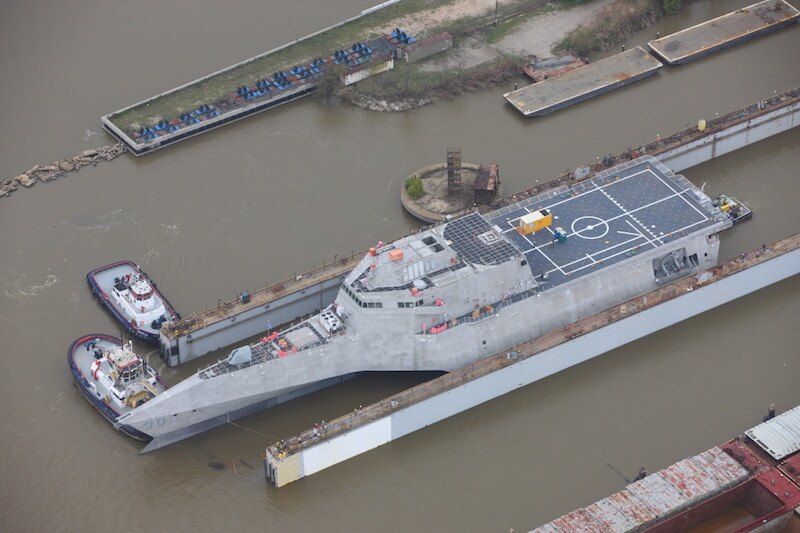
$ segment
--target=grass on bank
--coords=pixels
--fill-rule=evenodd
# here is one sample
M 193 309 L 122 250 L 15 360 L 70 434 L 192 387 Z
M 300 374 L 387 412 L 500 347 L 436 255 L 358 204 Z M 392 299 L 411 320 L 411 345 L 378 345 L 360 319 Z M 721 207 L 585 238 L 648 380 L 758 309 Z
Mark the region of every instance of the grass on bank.
M 358 100 L 360 96 L 375 100 L 387 99 L 394 100 L 428 100 L 432 98 L 449 97 L 478 90 L 504 81 L 520 74 L 522 65 L 526 62 L 526 57 L 506 56 L 468 69 L 453 69 L 441 72 L 431 72 L 423 71 L 413 64 L 397 63 L 395 69 L 375 77 L 366 79 L 359 83 L 357 88 L 349 88 L 341 92 L 341 96 L 346 100 Z
M 681 0 L 620 0 L 606 6 L 593 20 L 570 33 L 560 44 L 555 47 L 555 51 L 564 50 L 570 50 L 584 56 L 594 51 L 607 50 L 619 43 L 640 30 L 651 25 L 665 13 L 673 13 L 681 7 Z
M 242 85 L 251 85 L 259 79 L 271 76 L 276 70 L 288 70 L 294 65 L 304 63 L 323 54 L 328 54 L 337 49 L 349 47 L 352 43 L 379 37 L 374 28 L 393 25 L 395 21 L 408 15 L 416 14 L 452 4 L 454 0 L 405 0 L 399 3 L 320 34 L 301 41 L 267 56 L 258 58 L 184 88 L 147 101 L 142 104 L 110 117 L 113 123 L 122 130 L 131 133 L 140 126 L 156 124 L 160 119 L 170 119 L 205 104 L 210 104 L 226 96 Z M 494 10 L 479 16 L 464 17 L 427 30 L 426 34 L 414 36 L 421 39 L 447 30 L 455 36 L 465 34 L 494 19 Z M 502 5 L 498 13 L 498 17 L 544 5 L 547 0 L 518 0 Z

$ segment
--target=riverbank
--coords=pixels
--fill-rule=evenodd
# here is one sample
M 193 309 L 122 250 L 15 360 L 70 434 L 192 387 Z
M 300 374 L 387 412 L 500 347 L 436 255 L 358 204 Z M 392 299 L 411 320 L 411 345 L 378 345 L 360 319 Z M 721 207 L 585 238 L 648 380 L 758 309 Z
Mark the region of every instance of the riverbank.
M 406 0 L 376 11 L 365 12 L 269 51 L 110 114 L 109 118 L 116 127 L 128 135 L 206 105 L 211 105 L 235 91 L 237 87 L 250 86 L 278 71 L 289 71 L 293 66 L 305 64 L 324 54 L 375 38 L 399 27 L 417 39 L 424 38 L 449 29 L 458 34 L 464 33 L 465 29 L 477 27 L 491 21 L 493 16 L 503 18 L 535 6 L 544 5 L 545 0 Z
M 393 71 L 363 81 L 356 86 L 342 89 L 337 93 L 344 101 L 363 108 L 378 111 L 403 111 L 507 81 L 521 74 L 522 67 L 530 61 L 531 56 L 548 57 L 561 50 L 570 50 L 583 57 L 592 51 L 610 49 L 636 31 L 653 24 L 664 12 L 657 0 L 594 0 L 587 2 L 563 1 L 557 4 L 532 2 L 525 6 L 516 6 L 520 12 L 467 29 L 465 21 L 453 21 L 451 27 L 438 23 L 456 37 L 454 48 L 419 64 L 401 64 Z M 466 4 L 469 0 L 460 0 L 455 4 Z
M 357 87 L 342 87 L 319 91 L 326 95 L 334 94 L 344 101 L 369 109 L 400 111 L 505 81 L 518 74 L 530 55 L 547 57 L 558 43 L 564 43 L 565 36 L 596 19 L 601 12 L 606 19 L 613 18 L 622 5 L 658 5 L 655 0 L 561 0 L 558 4 L 540 0 L 407 0 L 377 11 L 361 14 L 270 51 L 110 114 L 106 117 L 115 128 L 129 136 L 174 121 L 195 110 L 208 107 L 218 108 L 221 101 L 229 99 L 237 87 L 254 87 L 256 83 L 282 71 L 290 71 L 324 54 L 389 33 L 398 28 L 419 40 L 447 31 L 454 37 L 455 45 L 452 51 L 418 63 L 408 64 L 399 61 L 396 70 L 360 82 Z M 627 14 L 632 8 L 621 9 Z

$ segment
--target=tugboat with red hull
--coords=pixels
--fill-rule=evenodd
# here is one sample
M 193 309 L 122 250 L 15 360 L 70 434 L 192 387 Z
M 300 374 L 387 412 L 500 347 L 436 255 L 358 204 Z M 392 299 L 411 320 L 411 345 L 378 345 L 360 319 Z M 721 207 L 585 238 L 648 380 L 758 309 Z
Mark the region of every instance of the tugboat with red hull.
M 118 338 L 102 334 L 91 334 L 79 338 L 72 343 L 67 353 L 70 369 L 76 382 L 86 398 L 96 409 L 118 429 L 134 439 L 145 442 L 151 440 L 149 436 L 127 425 L 116 423 L 119 417 L 132 411 L 163 392 L 168 388 L 156 371 L 133 350 L 131 341 L 124 343 Z
M 164 323 L 179 320 L 180 316 L 165 297 L 159 292 L 154 282 L 132 261 L 121 261 L 94 270 L 87 274 L 87 281 L 96 297 L 121 323 L 132 336 L 151 343 L 158 343 L 160 329 Z

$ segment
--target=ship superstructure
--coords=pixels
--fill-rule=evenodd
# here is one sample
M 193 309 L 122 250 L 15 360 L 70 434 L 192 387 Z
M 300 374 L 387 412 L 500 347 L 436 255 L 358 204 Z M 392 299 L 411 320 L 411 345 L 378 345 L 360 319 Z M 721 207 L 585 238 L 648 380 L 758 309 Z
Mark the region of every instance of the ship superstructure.
M 373 248 L 345 279 L 334 302 L 318 314 L 290 328 L 265 337 L 259 342 L 234 350 L 229 357 L 197 373 L 119 420 L 154 438 L 144 451 L 152 450 L 363 371 L 432 370 L 451 371 L 482 358 L 716 264 L 719 246 L 718 233 L 732 223 L 703 192 L 650 156 L 646 156 L 609 169 L 573 187 L 562 187 L 486 214 L 472 213 Z

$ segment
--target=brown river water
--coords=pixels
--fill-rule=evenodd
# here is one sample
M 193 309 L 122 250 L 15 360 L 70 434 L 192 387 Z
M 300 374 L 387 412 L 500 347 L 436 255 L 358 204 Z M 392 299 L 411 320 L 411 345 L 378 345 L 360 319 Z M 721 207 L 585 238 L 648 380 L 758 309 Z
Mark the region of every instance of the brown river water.
M 444 160 L 448 146 L 461 146 L 465 162 L 498 163 L 506 192 L 521 190 L 602 155 L 622 151 L 800 84 L 800 26 L 796 25 L 686 66 L 670 68 L 630 87 L 539 119 L 524 120 L 503 103 L 501 86 L 401 114 L 377 114 L 314 98 L 279 108 L 142 158 L 127 155 L 0 200 L 0 532 L 147 531 L 524 531 L 620 489 L 626 482 L 609 465 L 631 478 L 644 464 L 651 472 L 722 442 L 758 423 L 772 401 L 783 411 L 800 403 L 800 279 L 795 277 L 616 350 L 281 489 L 266 485 L 259 456 L 266 444 L 420 382 L 429 375 L 367 375 L 144 456 L 136 455 L 141 446 L 117 432 L 85 401 L 72 380 L 65 357 L 70 342 L 86 332 L 118 333 L 116 322 L 91 298 L 84 276 L 91 269 L 123 258 L 139 261 L 182 314 L 190 314 L 351 252 L 402 236 L 418 225 L 399 206 L 399 186 L 415 168 Z M 4 1 L 0 27 L 0 133 L 0 177 L 111 142 L 100 132 L 100 116 L 356 14 L 376 0 L 188 2 Z M 754 219 L 723 234 L 723 260 L 800 230 L 800 127 L 683 173 L 708 192 L 734 194 L 754 208 Z M 747 5 L 748 1 L 701 0 L 628 41 L 628 47 Z M 141 347 L 172 384 L 223 354 L 210 355 L 192 367 L 164 368 L 155 350 Z M 238 476 L 223 466 L 236 460 Z

